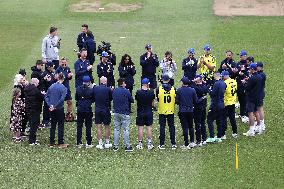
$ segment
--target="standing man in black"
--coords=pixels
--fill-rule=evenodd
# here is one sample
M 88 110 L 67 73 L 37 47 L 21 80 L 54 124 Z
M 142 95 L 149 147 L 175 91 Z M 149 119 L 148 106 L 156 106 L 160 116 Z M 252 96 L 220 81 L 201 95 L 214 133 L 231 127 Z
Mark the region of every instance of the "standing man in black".
M 226 51 L 226 58 L 221 62 L 220 67 L 218 70 L 221 74 L 223 70 L 224 71 L 228 71 L 230 75 L 229 74 L 230 78 L 235 79 L 237 75 L 238 69 L 237 70 L 237 65 L 234 60 L 233 57 L 234 54 L 233 53 L 231 50 L 227 50 L 229 51 Z
M 189 48 L 191 49 L 188 49 L 188 57 L 183 59 L 182 64 L 182 70 L 184 70 L 184 76 L 188 78 L 191 82 L 193 80 L 196 74 L 197 70 L 197 66 L 198 60 L 194 57 L 195 51 L 193 48 Z
M 159 63 L 158 56 L 152 52 L 152 45 L 147 43 L 145 47 L 146 51 L 147 52 L 140 56 L 140 64 L 142 67 L 142 71 L 141 82 L 143 78 L 148 78 L 150 81 L 150 87 L 151 89 L 155 89 L 157 86 L 156 73 L 156 69 L 159 65 Z
M 89 31 L 88 26 L 87 24 L 83 24 L 82 27 L 82 32 L 78 35 L 77 40 L 77 45 L 79 49 L 79 52 L 84 46 L 84 44 L 87 38 L 88 37 L 89 37 L 94 40 L 94 36 L 93 36 L 92 32 Z M 88 34 L 87 36 L 87 32 L 89 32 Z

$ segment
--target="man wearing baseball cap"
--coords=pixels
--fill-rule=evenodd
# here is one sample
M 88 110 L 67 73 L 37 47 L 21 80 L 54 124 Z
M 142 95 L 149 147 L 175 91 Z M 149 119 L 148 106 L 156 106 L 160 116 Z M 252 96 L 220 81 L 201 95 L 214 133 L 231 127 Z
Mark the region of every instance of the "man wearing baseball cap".
M 237 138 L 237 127 L 235 115 L 235 105 L 237 97 L 237 93 L 236 95 L 237 89 L 237 82 L 233 79 L 230 78 L 230 74 L 228 71 L 224 71 L 221 73 L 226 86 L 226 88 L 224 96 L 225 112 L 223 116 L 224 120 L 223 121 L 223 131 L 221 139 L 223 140 L 226 139 L 227 121 L 227 117 L 229 117 L 230 123 L 232 127 L 232 136 L 235 138 Z
M 138 140 L 137 149 L 143 149 L 143 141 L 142 143 L 143 135 L 143 126 L 145 125 L 147 129 L 147 146 L 149 150 L 150 150 L 154 148 L 152 140 L 152 131 L 153 117 L 152 106 L 154 105 L 155 95 L 153 90 L 149 88 L 150 80 L 147 78 L 143 78 L 141 82 L 142 84 L 141 90 L 137 90 L 137 91 L 135 95 L 135 99 L 137 102 L 137 111 L 136 124 L 138 128 Z
M 246 89 L 246 102 L 247 100 L 246 108 L 248 113 L 249 119 L 249 126 L 250 126 L 249 130 L 245 133 L 242 133 L 246 136 L 255 136 L 255 129 L 258 130 L 260 125 L 260 121 L 259 116 L 257 112 L 257 108 L 259 104 L 259 99 L 262 89 L 262 78 L 257 72 L 257 64 L 253 63 L 249 66 L 250 77 L 247 82 Z M 255 127 L 255 119 L 256 117 L 257 124 Z
M 182 70 L 184 70 L 184 77 L 187 77 L 190 81 L 193 80 L 196 74 L 197 70 L 197 65 L 198 61 L 194 56 L 195 52 L 194 48 L 189 48 L 187 52 L 188 52 L 188 57 L 183 59 L 182 64 Z
M 263 70 L 263 64 L 262 62 L 258 62 L 257 64 L 257 68 L 258 74 L 262 77 L 261 90 L 259 102 L 258 107 L 258 112 L 260 119 L 260 126 L 261 128 L 259 130 L 260 133 L 266 129 L 265 127 L 264 118 L 264 111 L 263 106 L 265 95 L 265 88 L 266 76 Z
M 113 74 L 114 69 L 113 64 L 108 60 L 109 54 L 107 52 L 103 51 L 101 55 L 101 61 L 97 66 L 97 72 L 98 78 L 101 78 L 103 76 L 107 78 L 107 86 L 113 88 L 115 87 L 115 83 L 114 72 Z
M 159 67 L 159 62 L 158 57 L 157 55 L 153 53 L 153 49 L 151 44 L 146 44 L 145 46 L 146 52 L 140 56 L 140 64 L 142 67 L 142 73 L 141 80 L 144 78 L 148 78 L 150 81 L 150 85 L 149 85 L 151 89 L 155 89 L 157 87 L 156 72 L 156 68 Z
M 178 88 L 176 94 L 176 102 L 179 106 L 179 113 L 178 113 L 183 132 L 184 140 L 184 146 L 182 146 L 182 149 L 189 149 L 195 147 L 196 145 L 194 141 L 194 135 L 193 118 L 193 114 L 194 106 L 197 102 L 197 96 L 195 91 L 193 88 L 189 87 L 190 82 L 188 78 L 184 76 L 181 80 L 182 84 L 182 87 Z M 196 125 L 195 130 L 196 130 L 196 134 L 197 142 L 199 145 L 201 142 L 201 136 L 200 125 Z M 190 136 L 190 144 L 188 138 L 188 137 L 188 133 Z
M 195 89 L 198 99 L 199 99 L 197 103 L 195 104 L 194 109 L 194 118 L 195 126 L 201 128 L 201 139 L 202 145 L 205 145 L 206 143 L 207 135 L 205 121 L 206 123 L 206 117 L 207 111 L 206 113 L 207 103 L 207 95 L 209 92 L 209 86 L 205 84 L 206 83 L 202 80 L 202 76 L 200 75 L 196 75 L 194 78 L 192 87 Z M 200 143 L 199 146 L 201 145 Z
M 92 104 L 94 101 L 93 90 L 91 84 L 91 80 L 89 76 L 84 76 L 83 79 L 83 85 L 79 87 L 76 88 L 75 100 L 77 101 L 77 148 L 81 148 L 83 146 L 82 139 L 82 129 L 85 122 L 86 132 L 86 148 L 91 148 L 93 147 L 92 142 L 92 133 L 91 135 L 92 121 L 93 115 L 92 108 Z
M 159 138 L 160 140 L 160 144 L 157 148 L 161 150 L 165 149 L 165 127 L 167 122 L 168 122 L 170 134 L 170 138 L 172 146 L 173 151 L 174 150 L 178 147 L 176 146 L 175 133 L 174 118 L 175 104 L 176 92 L 174 87 L 169 84 L 170 79 L 168 75 L 164 75 L 163 74 L 162 79 L 163 84 L 156 89 L 156 93 L 158 104 L 159 121 L 160 129 L 160 134 Z
M 198 61 L 197 68 L 200 69 L 200 72 L 207 84 L 212 86 L 214 83 L 214 74 L 216 67 L 216 61 L 215 57 L 211 54 L 211 47 L 207 44 L 206 44 L 203 49 L 204 49 L 204 55 L 201 56 Z

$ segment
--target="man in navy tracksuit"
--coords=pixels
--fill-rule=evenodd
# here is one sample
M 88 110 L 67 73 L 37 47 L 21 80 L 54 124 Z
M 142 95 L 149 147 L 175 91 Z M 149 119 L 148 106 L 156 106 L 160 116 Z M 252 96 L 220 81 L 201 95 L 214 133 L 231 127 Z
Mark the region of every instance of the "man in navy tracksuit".
M 82 27 L 82 32 L 78 35 L 77 40 L 77 45 L 79 49 L 79 51 L 84 47 L 84 43 L 86 40 L 87 36 L 87 32 L 90 32 L 88 35 L 88 37 L 92 38 L 94 41 L 94 37 L 92 33 L 93 32 L 91 32 L 88 30 L 88 26 L 87 24 L 83 24 Z
M 190 83 L 189 79 L 186 77 L 181 78 L 182 83 L 182 87 L 178 89 L 177 88 L 176 97 L 176 102 L 179 106 L 179 113 L 178 113 L 183 132 L 184 140 L 184 146 L 181 147 L 184 149 L 189 149 L 195 147 L 196 145 L 194 142 L 194 135 L 193 120 L 193 116 L 194 104 L 197 103 L 197 97 L 196 93 L 194 89 L 190 87 L 188 87 Z M 197 143 L 201 144 L 201 138 L 200 125 L 196 125 L 196 135 L 198 140 Z M 190 139 L 190 143 L 189 145 L 188 136 L 188 131 L 189 130 Z
M 97 66 L 97 72 L 98 78 L 101 78 L 103 76 L 107 78 L 107 86 L 113 88 L 115 87 L 115 81 L 113 72 L 114 70 L 113 64 L 108 60 L 108 56 L 109 56 L 107 52 L 103 51 L 101 55 L 101 61 Z
M 247 136 L 254 136 L 256 132 L 260 133 L 260 121 L 259 116 L 257 111 L 257 107 L 259 106 L 260 97 L 262 89 L 262 77 L 257 72 L 257 64 L 253 63 L 249 66 L 250 77 L 247 82 L 246 87 L 246 103 L 247 101 L 246 108 L 248 113 L 249 119 L 249 126 L 250 126 L 249 130 L 243 135 Z M 257 125 L 255 127 L 255 120 L 257 121 Z
M 259 96 L 260 97 L 259 100 L 258 108 L 258 112 L 260 119 L 260 132 L 264 131 L 266 128 L 265 129 L 264 116 L 264 111 L 263 106 L 265 95 L 265 90 L 266 76 L 264 72 L 263 71 L 263 64 L 262 62 L 258 62 L 257 65 L 257 69 L 258 73 L 261 77 L 262 79 L 261 92 Z
M 43 72 L 42 77 L 43 78 L 42 82 L 43 90 L 46 91 L 47 91 L 50 86 L 58 80 L 55 79 L 54 66 L 53 62 L 50 61 L 46 63 L 46 70 Z M 49 108 L 46 102 L 44 102 L 43 111 L 43 117 L 42 124 L 44 128 L 49 128 L 50 126 L 50 115 Z
M 133 103 L 134 102 L 133 98 L 128 90 L 124 87 L 126 87 L 125 79 L 121 78 L 119 79 L 118 80 L 118 85 L 119 87 L 114 90 L 113 93 L 113 97 L 114 117 L 114 146 L 113 151 L 117 151 L 119 148 L 120 128 L 122 127 L 124 131 L 124 135 L 125 151 L 128 152 L 134 151 L 133 150 L 132 146 L 131 148 L 129 133 L 130 134 L 129 126 L 130 124 L 131 119 L 130 118 L 130 114 L 129 103 Z
M 110 142 L 110 131 L 111 115 L 110 110 L 111 112 L 110 106 L 111 108 L 112 95 L 112 91 L 110 87 L 107 87 L 107 78 L 103 76 L 100 79 L 100 85 L 93 88 L 93 94 L 95 102 L 95 122 L 97 129 L 97 138 L 99 143 L 96 147 L 97 149 L 101 149 L 105 148 L 107 149 L 112 147 L 112 145 Z M 105 128 L 105 143 L 103 143 L 102 136 L 102 129 L 103 125 Z
M 211 99 L 211 103 L 207 118 L 207 122 L 209 130 L 210 136 L 206 141 L 207 142 L 222 142 L 221 138 L 222 136 L 222 124 L 225 106 L 224 103 L 224 95 L 226 87 L 226 85 L 222 79 L 221 78 L 221 74 L 218 72 L 214 74 L 214 76 L 215 82 L 213 86 L 211 91 L 209 92 Z M 213 123 L 215 119 L 216 120 L 217 128 L 217 138 L 214 138 L 214 127 Z
M 218 72 L 222 73 L 222 71 L 228 71 L 230 75 L 229 74 L 230 78 L 235 79 L 237 75 L 238 69 L 237 70 L 237 65 L 234 60 L 233 57 L 233 52 L 231 50 L 227 50 L 229 51 L 226 51 L 226 58 L 221 62 L 220 67 L 218 70 Z
M 94 53 L 96 53 L 96 42 L 94 40 L 93 35 L 91 31 L 87 31 L 86 36 L 84 43 L 84 45 L 83 45 L 86 50 L 87 48 L 87 60 L 89 60 L 92 66 L 95 61 L 95 57 Z
M 147 78 L 150 80 L 150 87 L 151 89 L 155 89 L 157 87 L 156 72 L 156 68 L 159 67 L 159 63 L 158 56 L 152 52 L 152 46 L 151 44 L 147 44 L 145 47 L 146 51 L 147 52 L 140 56 L 140 64 L 142 67 L 142 71 L 141 82 L 142 80 L 142 79 Z
M 194 108 L 194 122 L 196 127 L 200 127 L 201 128 L 201 132 L 202 144 L 205 145 L 206 143 L 207 135 L 205 121 L 206 123 L 206 115 L 207 99 L 207 95 L 209 92 L 209 87 L 204 81 L 203 83 L 202 76 L 200 75 L 196 75 L 193 81 L 195 83 L 191 86 L 195 89 L 197 95 L 198 101 L 195 105 Z
M 184 76 L 188 78 L 190 81 L 191 82 L 194 78 L 196 74 L 197 70 L 197 66 L 198 60 L 194 57 L 195 51 L 193 48 L 189 48 L 191 49 L 188 49 L 188 57 L 184 59 L 183 58 L 182 66 L 182 70 L 184 70 Z
M 92 133 L 91 135 L 92 121 L 93 116 L 92 107 L 92 103 L 94 102 L 93 91 L 92 87 L 91 86 L 90 77 L 88 76 L 84 76 L 83 79 L 83 85 L 77 88 L 76 89 L 75 99 L 77 102 L 77 147 L 80 148 L 83 146 L 82 139 L 82 129 L 85 122 L 86 132 L 86 148 L 91 148 L 93 147 L 92 142 Z
M 84 76 L 88 76 L 90 77 L 92 82 L 93 82 L 92 78 L 92 66 L 89 61 L 89 60 L 86 59 L 87 55 L 87 50 L 84 48 L 83 47 L 80 51 L 80 58 L 76 61 L 74 65 L 75 73 L 75 88 L 82 86 L 83 82 L 83 80 L 82 80 Z
M 69 145 L 64 143 L 64 121 L 65 117 L 64 112 L 64 100 L 66 96 L 67 92 L 67 91 L 66 87 L 62 84 L 64 80 L 64 76 L 61 72 L 58 76 L 58 82 L 57 82 L 50 86 L 45 96 L 45 100 L 49 107 L 49 110 L 51 114 L 51 118 L 50 139 L 50 147 L 54 147 L 55 145 L 55 137 L 56 127 L 58 124 L 58 144 L 59 148 L 67 148 L 68 146 Z

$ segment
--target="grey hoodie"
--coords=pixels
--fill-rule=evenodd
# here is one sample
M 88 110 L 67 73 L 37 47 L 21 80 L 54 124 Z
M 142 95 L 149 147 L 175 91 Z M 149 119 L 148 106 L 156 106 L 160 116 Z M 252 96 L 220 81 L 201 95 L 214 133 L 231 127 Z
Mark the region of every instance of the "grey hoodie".
M 46 61 L 59 60 L 59 56 L 58 51 L 59 53 L 58 47 L 59 49 L 58 40 L 58 36 L 52 36 L 49 34 L 43 39 L 42 46 L 42 58 L 48 60 Z

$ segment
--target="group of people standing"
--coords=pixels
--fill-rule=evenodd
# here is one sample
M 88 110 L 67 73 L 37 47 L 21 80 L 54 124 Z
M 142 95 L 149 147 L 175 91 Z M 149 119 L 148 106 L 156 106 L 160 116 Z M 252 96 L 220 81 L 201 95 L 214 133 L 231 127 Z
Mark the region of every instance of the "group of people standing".
M 226 57 L 217 70 L 215 57 L 211 53 L 211 48 L 208 44 L 204 46 L 204 53 L 199 59 L 195 58 L 195 51 L 192 47 L 188 51 L 188 55 L 182 62 L 182 68 L 184 75 L 181 79 L 182 86 L 176 90 L 175 73 L 178 67 L 171 52 L 167 51 L 164 58 L 160 61 L 154 52 L 151 44 L 146 44 L 145 53 L 140 56 L 140 64 L 142 69 L 141 80 L 141 88 L 134 93 L 133 89 L 135 84 L 134 79 L 136 69 L 131 57 L 127 54 L 123 55 L 118 67 L 119 79 L 115 80 L 114 76 L 116 61 L 116 56 L 103 46 L 97 66 L 98 85 L 96 85 L 93 76 L 93 67 L 95 60 L 96 44 L 92 32 L 88 29 L 88 25 L 84 24 L 81 32 L 77 38 L 77 45 L 79 50 L 78 59 L 74 64 L 74 75 L 69 66 L 69 60 L 65 57 L 59 58 L 60 40 L 57 34 L 57 28 L 51 26 L 50 34 L 43 39 L 42 48 L 42 60 L 38 60 L 32 68 L 31 81 L 27 83 L 25 70 L 21 70 L 15 77 L 11 113 L 10 127 L 15 142 L 20 142 L 28 134 L 30 145 L 40 145 L 35 136 L 38 128 L 50 128 L 50 147 L 56 147 L 55 136 L 57 126 L 58 129 L 58 147 L 67 149 L 68 145 L 64 140 L 64 121 L 74 121 L 75 117 L 77 122 L 77 148 L 83 147 L 82 136 L 83 124 L 86 128 L 86 148 L 92 148 L 92 131 L 93 119 L 96 125 L 97 142 L 96 149 L 112 148 L 116 152 L 119 148 L 120 129 L 124 130 L 124 137 L 125 151 L 133 151 L 130 141 L 131 103 L 137 102 L 137 115 L 136 120 L 138 141 L 136 145 L 137 149 L 143 149 L 143 127 L 147 127 L 147 146 L 149 150 L 154 148 L 152 137 L 153 111 L 158 110 L 160 131 L 158 149 L 165 149 L 165 130 L 167 123 L 169 127 L 171 148 L 177 149 L 175 129 L 175 105 L 179 106 L 178 116 L 183 130 L 184 144 L 180 148 L 188 149 L 204 145 L 211 142 L 221 142 L 226 139 L 227 121 L 228 117 L 232 128 L 232 137 L 237 138 L 237 128 L 235 107 L 238 98 L 240 106 L 240 116 L 243 122 L 249 119 L 250 130 L 243 135 L 254 136 L 256 132 L 260 134 L 265 130 L 263 102 L 265 96 L 264 92 L 266 77 L 263 71 L 263 62 L 254 63 L 253 57 L 248 57 L 246 51 L 242 50 L 239 54 L 241 60 L 235 64 L 232 51 L 226 51 Z M 73 112 L 72 98 L 69 81 L 75 76 L 76 117 Z M 114 120 L 114 132 L 113 145 L 110 136 L 112 115 Z M 211 101 L 209 109 L 207 112 L 207 97 L 209 93 Z M 217 136 L 215 136 L 214 121 L 216 121 L 217 129 Z M 206 124 L 206 118 L 209 131 L 209 137 L 207 137 Z M 67 111 L 65 115 L 64 106 L 65 100 L 67 104 Z M 92 103 L 96 104 L 94 114 L 93 113 Z M 41 111 L 43 114 L 42 122 L 40 122 Z M 29 133 L 25 132 L 29 124 Z M 159 69 L 161 74 L 156 74 Z M 105 129 L 105 137 L 102 136 Z

